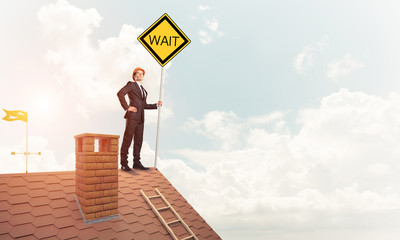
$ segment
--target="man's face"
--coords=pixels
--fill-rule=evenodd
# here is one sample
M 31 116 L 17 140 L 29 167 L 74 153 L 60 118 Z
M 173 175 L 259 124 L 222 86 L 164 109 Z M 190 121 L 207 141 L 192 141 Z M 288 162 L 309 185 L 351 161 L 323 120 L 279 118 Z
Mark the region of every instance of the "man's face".
M 138 81 L 142 81 L 144 77 L 143 71 L 139 70 L 135 72 L 135 80 Z

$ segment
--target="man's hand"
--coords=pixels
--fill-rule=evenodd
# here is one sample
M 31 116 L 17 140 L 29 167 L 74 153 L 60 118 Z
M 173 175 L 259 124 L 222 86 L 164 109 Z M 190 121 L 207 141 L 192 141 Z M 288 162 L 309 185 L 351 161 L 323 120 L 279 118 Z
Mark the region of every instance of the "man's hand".
M 131 105 L 128 109 L 128 111 L 135 112 L 137 112 L 137 108 L 132 106 Z
M 162 101 L 158 101 L 157 103 L 157 107 L 163 106 L 162 105 Z

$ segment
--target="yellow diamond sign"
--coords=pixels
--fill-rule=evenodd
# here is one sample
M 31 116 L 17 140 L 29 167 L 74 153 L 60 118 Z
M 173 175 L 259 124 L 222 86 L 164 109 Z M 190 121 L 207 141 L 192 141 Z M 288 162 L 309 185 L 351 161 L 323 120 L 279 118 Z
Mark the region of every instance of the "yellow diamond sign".
M 159 63 L 161 66 L 165 65 L 191 42 L 190 40 L 168 15 L 165 13 L 154 23 L 138 37 L 139 42 L 144 46 Z

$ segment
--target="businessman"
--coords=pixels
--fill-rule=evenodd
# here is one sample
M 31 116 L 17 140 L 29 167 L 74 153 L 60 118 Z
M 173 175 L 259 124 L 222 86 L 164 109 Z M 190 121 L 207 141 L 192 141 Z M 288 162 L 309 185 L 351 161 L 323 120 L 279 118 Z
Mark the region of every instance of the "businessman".
M 146 100 L 147 96 L 147 91 L 143 88 L 142 83 L 146 71 L 138 67 L 134 69 L 132 76 L 133 81 L 129 81 L 117 94 L 122 107 L 126 112 L 124 118 L 126 119 L 126 123 L 123 140 L 121 147 L 120 156 L 121 169 L 125 171 L 130 171 L 131 169 L 128 165 L 128 151 L 133 138 L 133 162 L 134 160 L 133 169 L 148 170 L 149 168 L 143 166 L 140 160 L 140 153 L 143 141 L 144 121 L 144 109 L 156 109 L 162 105 L 162 101 L 152 104 L 147 104 Z M 126 102 L 125 95 L 128 95 L 129 101 L 129 106 Z

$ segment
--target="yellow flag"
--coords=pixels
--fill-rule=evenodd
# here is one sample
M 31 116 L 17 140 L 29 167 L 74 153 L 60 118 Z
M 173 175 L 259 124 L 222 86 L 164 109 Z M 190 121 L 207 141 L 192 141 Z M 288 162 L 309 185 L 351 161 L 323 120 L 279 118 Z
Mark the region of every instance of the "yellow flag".
M 22 111 L 18 110 L 12 111 L 8 111 L 4 109 L 3 109 L 7 115 L 2 119 L 8 121 L 13 121 L 20 120 L 26 122 L 27 122 L 27 118 L 28 116 L 27 112 Z

